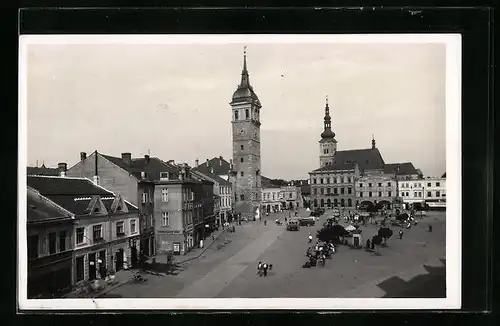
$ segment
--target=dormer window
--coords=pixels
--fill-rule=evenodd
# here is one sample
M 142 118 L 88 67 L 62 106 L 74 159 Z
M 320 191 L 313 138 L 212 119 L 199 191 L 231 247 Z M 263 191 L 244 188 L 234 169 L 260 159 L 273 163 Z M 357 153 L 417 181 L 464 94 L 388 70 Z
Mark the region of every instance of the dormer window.
M 249 109 L 246 109 L 245 112 L 245 118 L 248 119 L 249 119 L 250 115 L 249 113 Z
M 168 181 L 169 179 L 169 172 L 161 172 L 160 175 L 160 180 Z
M 95 207 L 94 209 L 94 213 L 99 213 L 100 212 L 100 208 L 99 207 Z

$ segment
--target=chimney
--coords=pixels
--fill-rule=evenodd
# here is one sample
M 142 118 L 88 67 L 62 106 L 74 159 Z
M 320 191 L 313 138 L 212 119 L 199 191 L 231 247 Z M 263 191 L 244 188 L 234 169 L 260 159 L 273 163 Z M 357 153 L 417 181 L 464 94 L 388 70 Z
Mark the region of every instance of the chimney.
M 199 163 L 199 161 L 197 158 L 195 161 L 195 167 L 198 167 Z
M 84 161 L 86 158 L 86 152 L 82 152 L 81 151 L 80 156 L 81 161 Z
M 173 160 L 169 160 L 168 159 L 167 164 L 174 165 L 175 165 L 175 161 Z
M 222 166 L 223 157 L 221 155 L 219 158 L 220 166 Z
M 128 165 L 132 164 L 131 163 L 131 153 L 123 153 L 121 154 L 123 162 L 127 164 Z
M 67 168 L 67 164 L 65 163 L 58 163 L 58 168 L 59 174 L 61 177 L 65 177 L 66 176 Z
M 206 164 L 208 168 L 210 164 L 209 163 L 209 159 L 206 159 Z
M 146 164 L 149 164 L 150 160 L 150 156 L 148 155 L 144 155 L 145 160 Z

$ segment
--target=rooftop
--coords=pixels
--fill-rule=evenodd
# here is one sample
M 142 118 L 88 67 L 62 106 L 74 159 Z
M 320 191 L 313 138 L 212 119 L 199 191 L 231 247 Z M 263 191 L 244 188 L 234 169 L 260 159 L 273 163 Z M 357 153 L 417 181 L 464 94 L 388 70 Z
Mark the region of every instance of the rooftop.
M 217 176 L 225 175 L 229 175 L 230 165 L 231 164 L 222 157 L 223 156 L 218 156 L 204 162 L 204 163 L 200 164 L 196 167 L 193 168 L 194 171 L 198 171 L 206 175 L 210 174 L 219 175 Z M 212 174 L 212 170 L 213 168 L 213 172 Z
M 42 167 L 27 167 L 27 175 L 34 175 L 53 176 L 58 176 L 59 174 L 59 172 L 57 168 L 49 168 L 45 167 L 45 165 L 40 166 Z
M 391 174 L 393 173 L 397 175 L 414 175 L 418 174 L 418 172 L 415 168 L 411 162 L 406 162 L 402 163 L 395 163 L 385 164 L 384 169 L 384 173 L 387 174 Z

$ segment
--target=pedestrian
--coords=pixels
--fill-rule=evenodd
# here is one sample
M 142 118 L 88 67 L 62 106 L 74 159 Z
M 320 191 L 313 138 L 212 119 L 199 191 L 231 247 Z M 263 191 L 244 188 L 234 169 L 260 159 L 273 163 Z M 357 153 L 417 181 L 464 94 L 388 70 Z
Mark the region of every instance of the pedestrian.
M 233 224 L 232 231 L 233 232 L 235 232 L 235 226 Z
M 261 274 L 262 268 L 262 263 L 260 260 L 257 267 L 258 275 L 261 276 L 262 276 L 262 272 Z
M 264 226 L 268 225 L 267 224 L 267 220 L 264 220 Z
M 399 232 L 399 238 L 402 239 L 403 235 L 403 230 L 400 229 Z
M 369 238 L 366 242 L 366 249 L 370 249 L 371 243 L 370 239 Z
M 431 231 L 432 233 L 432 225 L 429 225 L 428 229 L 430 233 Z
M 213 234 L 212 236 L 212 240 L 215 241 L 215 238 Z
M 264 275 L 265 278 L 267 275 L 268 265 L 265 261 L 262 266 L 263 271 Z

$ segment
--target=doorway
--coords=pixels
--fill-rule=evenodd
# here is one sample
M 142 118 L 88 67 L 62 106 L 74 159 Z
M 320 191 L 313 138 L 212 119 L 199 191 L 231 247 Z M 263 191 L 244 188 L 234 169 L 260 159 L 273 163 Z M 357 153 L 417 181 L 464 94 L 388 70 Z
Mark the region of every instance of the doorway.
M 107 273 L 106 256 L 106 250 L 103 250 L 99 252 L 99 258 L 101 262 L 99 264 L 99 271 L 102 279 L 104 279 L 105 278 Z
M 90 255 L 89 253 L 89 280 L 94 280 L 97 278 L 96 261 L 96 255 L 95 253 L 91 253 Z
M 132 247 L 131 248 L 131 262 L 132 268 L 135 268 L 137 265 L 138 258 L 137 255 L 137 250 L 135 242 L 134 242 Z
M 124 250 L 122 249 L 118 249 L 118 250 L 116 253 L 116 269 L 117 273 L 118 271 L 123 269 L 124 261 Z

